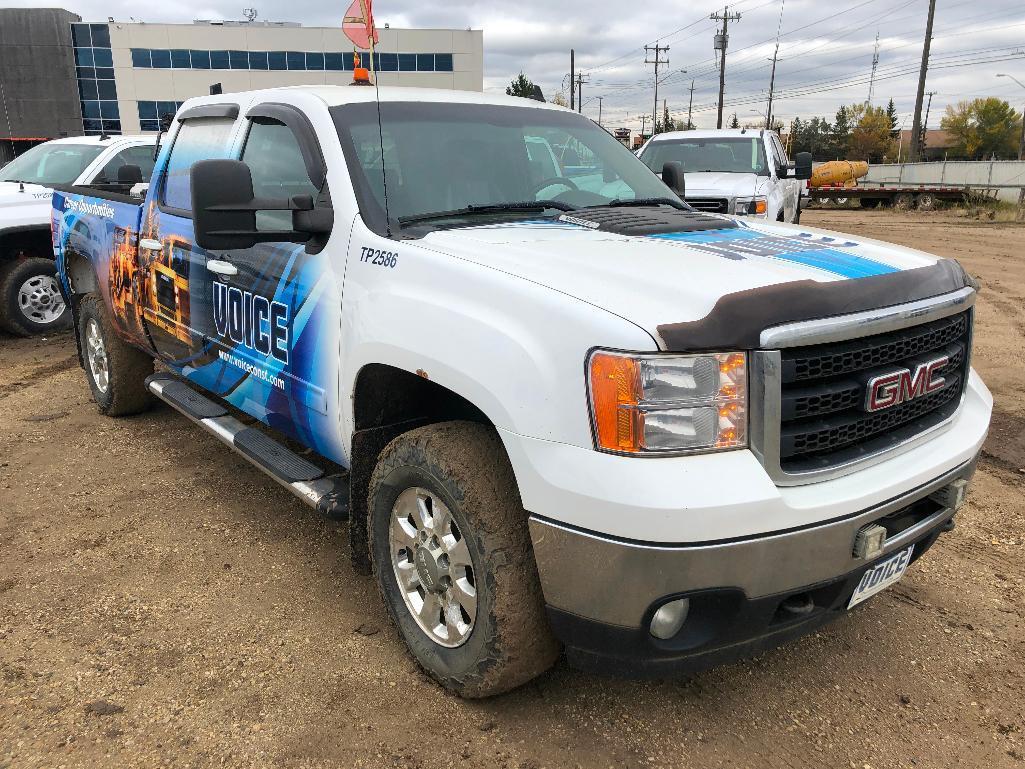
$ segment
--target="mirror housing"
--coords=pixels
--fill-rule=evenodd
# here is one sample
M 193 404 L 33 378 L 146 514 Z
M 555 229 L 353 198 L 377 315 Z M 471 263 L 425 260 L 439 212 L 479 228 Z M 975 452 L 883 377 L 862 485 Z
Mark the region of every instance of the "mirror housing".
M 325 242 L 333 227 L 333 209 L 325 206 L 317 208 L 311 195 L 298 195 L 288 199 L 259 199 L 254 196 L 251 170 L 246 163 L 236 160 L 205 160 L 194 163 L 190 170 L 192 205 L 196 245 L 207 250 L 226 250 L 250 248 L 260 242 L 286 242 L 303 243 L 320 241 Z M 293 230 L 275 231 L 258 230 L 256 222 L 256 212 L 288 209 L 292 214 Z
M 662 181 L 679 196 L 681 200 L 685 200 L 685 177 L 682 163 L 678 161 L 669 161 L 664 163 L 661 175 Z
M 807 180 L 811 178 L 812 174 L 812 168 L 813 162 L 811 152 L 800 152 L 795 155 L 794 174 L 795 178 L 801 180 Z

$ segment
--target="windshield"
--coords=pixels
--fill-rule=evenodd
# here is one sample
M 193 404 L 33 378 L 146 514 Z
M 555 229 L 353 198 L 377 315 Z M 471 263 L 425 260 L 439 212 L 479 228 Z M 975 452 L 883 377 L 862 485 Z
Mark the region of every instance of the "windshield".
M 66 184 L 74 182 L 84 170 L 104 149 L 103 145 L 91 144 L 44 143 L 31 149 L 13 160 L 0 170 L 0 181 L 14 181 L 47 185 Z
M 605 205 L 617 200 L 675 197 L 673 193 L 628 150 L 603 129 L 579 114 L 547 109 L 473 104 L 382 102 L 380 134 L 376 103 L 342 105 L 331 108 L 364 220 L 374 231 L 384 234 L 384 188 L 386 183 L 391 226 L 436 212 L 449 212 L 474 206 L 553 201 L 563 208 Z M 488 215 L 537 218 L 538 213 L 520 209 Z M 443 222 L 447 226 L 465 223 L 457 217 Z
M 731 137 L 695 138 L 675 140 L 651 141 L 640 158 L 649 168 L 660 173 L 665 162 L 680 161 L 686 173 L 702 172 L 752 173 L 760 175 L 768 175 L 768 166 L 766 162 L 763 143 L 761 138 Z

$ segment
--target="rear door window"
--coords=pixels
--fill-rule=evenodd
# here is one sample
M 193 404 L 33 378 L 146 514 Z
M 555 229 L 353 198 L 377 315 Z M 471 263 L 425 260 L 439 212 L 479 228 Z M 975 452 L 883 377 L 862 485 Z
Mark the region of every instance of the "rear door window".
M 123 149 L 108 160 L 93 179 L 91 183 L 106 184 L 117 182 L 119 169 L 123 166 L 130 165 L 138 166 L 142 173 L 142 182 L 149 182 L 154 165 L 153 155 L 154 147 L 146 145 L 138 145 Z

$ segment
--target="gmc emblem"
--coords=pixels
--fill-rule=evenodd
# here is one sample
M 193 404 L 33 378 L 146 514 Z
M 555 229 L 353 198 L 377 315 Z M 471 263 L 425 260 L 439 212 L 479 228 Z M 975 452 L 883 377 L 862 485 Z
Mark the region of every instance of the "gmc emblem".
M 876 376 L 867 381 L 866 392 L 865 410 L 869 412 L 880 411 L 934 392 L 942 388 L 945 382 L 945 378 L 936 376 L 935 372 L 949 363 L 949 356 L 944 356 L 922 363 L 916 366 L 913 372 L 907 368 Z

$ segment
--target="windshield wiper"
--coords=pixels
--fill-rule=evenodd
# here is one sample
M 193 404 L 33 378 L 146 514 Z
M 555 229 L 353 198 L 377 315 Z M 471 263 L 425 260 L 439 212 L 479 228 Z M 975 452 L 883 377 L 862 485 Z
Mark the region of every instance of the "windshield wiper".
M 542 212 L 548 209 L 554 209 L 562 211 L 569 211 L 576 210 L 575 206 L 559 201 L 549 200 L 545 201 L 526 201 L 490 204 L 471 204 L 463 208 L 398 217 L 398 221 L 401 226 L 421 222 L 442 219 L 510 212 L 515 213 L 527 213 Z
M 625 199 L 614 199 L 601 207 L 651 206 L 658 205 L 668 205 L 681 210 L 689 210 L 687 206 L 679 200 L 666 197 L 656 197 L 652 198 Z

